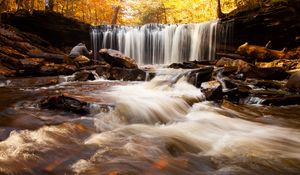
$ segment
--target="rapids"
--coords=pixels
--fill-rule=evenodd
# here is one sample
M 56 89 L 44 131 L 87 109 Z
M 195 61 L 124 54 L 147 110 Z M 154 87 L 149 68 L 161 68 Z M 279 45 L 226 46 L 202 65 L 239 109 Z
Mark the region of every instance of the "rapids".
M 226 102 L 219 106 L 206 101 L 200 90 L 186 82 L 185 76 L 181 76 L 185 71 L 180 72 L 169 69 L 156 70 L 157 76 L 149 82 L 128 82 L 100 80 L 85 82 L 65 82 L 67 78 L 49 77 L 47 79 L 59 79 L 60 83 L 56 85 L 46 85 L 42 82 L 48 80 L 44 78 L 30 78 L 21 80 L 17 79 L 1 82 L 0 92 L 0 174 L 98 174 L 109 175 L 126 174 L 130 175 L 139 174 L 167 174 L 171 175 L 220 174 L 298 174 L 300 170 L 300 106 L 276 107 L 264 107 L 257 105 L 236 105 Z M 89 115 L 81 116 L 61 111 L 52 111 L 39 108 L 38 103 L 44 96 L 67 93 L 72 96 L 94 104 L 91 108 L 97 108 L 97 104 L 114 104 L 108 112 L 100 112 L 96 109 Z

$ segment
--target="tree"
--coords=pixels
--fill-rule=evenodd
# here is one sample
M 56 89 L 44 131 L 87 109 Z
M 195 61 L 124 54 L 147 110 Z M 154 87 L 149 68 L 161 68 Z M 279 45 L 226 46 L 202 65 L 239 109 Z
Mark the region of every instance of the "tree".
M 224 17 L 224 15 L 221 8 L 221 4 L 220 0 L 217 0 L 217 17 L 220 18 Z
M 119 12 L 121 8 L 120 6 L 113 6 L 113 12 L 114 10 L 111 24 L 114 25 L 117 23 L 117 20 Z
M 46 11 L 53 11 L 54 5 L 54 0 L 46 0 L 45 7 Z

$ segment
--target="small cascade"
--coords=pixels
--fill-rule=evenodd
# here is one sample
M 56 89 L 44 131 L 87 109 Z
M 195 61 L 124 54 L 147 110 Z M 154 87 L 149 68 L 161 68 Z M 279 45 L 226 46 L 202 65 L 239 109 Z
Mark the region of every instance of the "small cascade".
M 95 27 L 91 29 L 91 36 L 94 53 L 97 53 L 98 50 L 102 48 L 108 48 L 118 50 L 135 59 L 139 65 L 150 64 L 168 64 L 176 62 L 180 62 L 198 60 L 198 61 L 207 60 L 214 60 L 215 58 L 217 49 L 225 49 L 223 48 L 230 40 L 231 34 L 227 34 L 232 31 L 232 23 L 221 24 L 217 21 L 210 21 L 210 22 L 195 24 L 174 24 L 170 25 L 154 24 L 149 24 L 142 26 L 133 27 L 123 26 L 112 26 L 108 25 Z

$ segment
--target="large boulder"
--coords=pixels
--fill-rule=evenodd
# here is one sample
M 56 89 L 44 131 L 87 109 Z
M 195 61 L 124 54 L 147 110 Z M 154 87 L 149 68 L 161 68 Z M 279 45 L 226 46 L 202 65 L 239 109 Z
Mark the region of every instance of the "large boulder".
M 58 96 L 54 96 L 48 97 L 44 99 L 40 102 L 40 106 L 43 108 L 45 108 L 53 110 L 59 110 L 71 112 L 78 114 L 85 115 L 90 113 L 89 104 L 89 103 L 78 100 L 72 97 L 69 97 L 64 95 L 60 95 Z
M 283 80 L 287 78 L 288 78 L 289 74 L 286 72 L 284 68 L 278 67 L 257 67 L 254 65 L 250 63 L 248 63 L 242 60 L 235 60 L 228 58 L 222 57 L 216 64 L 217 67 L 224 67 L 225 72 L 227 75 L 231 73 L 236 74 L 240 74 L 245 78 L 255 78 L 259 79 L 276 80 Z
M 293 73 L 290 77 L 286 85 L 286 87 L 293 91 L 297 91 L 300 92 L 300 71 Z
M 123 68 L 134 69 L 138 68 L 137 64 L 136 64 L 135 60 L 125 55 L 119 51 L 110 49 L 101 49 L 99 52 L 100 55 L 102 59 L 111 65 L 111 67 L 118 67 Z

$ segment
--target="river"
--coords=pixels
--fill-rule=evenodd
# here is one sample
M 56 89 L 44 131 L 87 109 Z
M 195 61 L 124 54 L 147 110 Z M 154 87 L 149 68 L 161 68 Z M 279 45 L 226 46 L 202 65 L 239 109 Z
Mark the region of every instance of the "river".
M 82 82 L 67 82 L 65 77 L 24 78 L 4 80 L 0 82 L 0 174 L 66 174 L 135 175 L 143 174 L 148 175 L 206 175 L 275 174 L 300 174 L 300 106 L 274 107 L 247 104 L 243 105 L 237 105 L 225 101 L 221 106 L 205 100 L 201 90 L 187 83 L 184 77 L 174 82 L 179 72 L 172 70 L 157 71 L 157 76 L 149 82 L 129 82 L 101 80 Z M 90 103 L 92 112 L 88 115 L 79 115 L 61 111 L 53 111 L 40 108 L 38 102 L 48 95 L 65 94 Z M 102 104 L 109 104 L 106 110 L 99 109 Z M 57 84 L 51 84 L 53 80 L 61 82 Z

